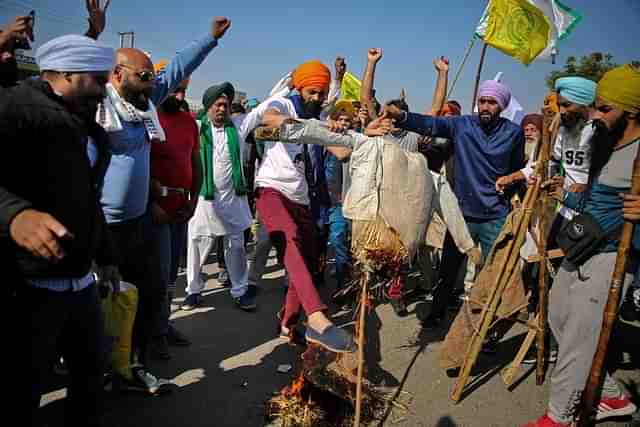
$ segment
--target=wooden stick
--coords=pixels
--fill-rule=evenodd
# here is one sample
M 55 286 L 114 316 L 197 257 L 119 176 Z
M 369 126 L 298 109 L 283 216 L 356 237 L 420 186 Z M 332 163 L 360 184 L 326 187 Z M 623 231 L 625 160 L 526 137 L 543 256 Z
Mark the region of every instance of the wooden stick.
M 547 224 L 546 214 L 548 209 L 549 199 L 548 191 L 544 191 L 541 198 L 538 217 L 539 255 L 540 257 L 538 275 L 538 315 L 539 329 L 537 339 L 536 385 L 542 385 L 545 377 L 545 349 L 547 317 L 547 308 L 548 304 L 547 299 L 548 293 L 546 276 L 547 274 L 547 238 L 546 234 Z M 543 122 L 542 145 L 538 162 L 539 168 L 538 175 L 538 179 L 545 182 L 548 174 L 548 165 L 550 154 L 551 145 L 549 128 L 551 124 L 551 119 L 546 115 Z
M 365 323 L 365 319 L 368 297 L 367 295 L 368 291 L 367 289 L 371 273 L 367 271 L 365 274 L 365 278 L 361 293 L 360 313 L 358 325 L 358 363 L 357 372 L 356 395 L 355 410 L 354 423 L 354 427 L 360 427 L 361 411 L 362 387 L 364 360 L 364 345 Z
M 554 250 L 547 251 L 546 257 L 548 260 L 551 259 L 555 259 L 559 258 L 564 257 L 564 252 L 560 249 L 552 249 Z M 526 262 L 530 263 L 539 262 L 541 258 L 539 254 L 534 255 L 530 256 L 526 259 Z
M 589 427 L 595 425 L 595 410 L 594 405 L 599 397 L 608 345 L 611 334 L 617 315 L 625 274 L 626 263 L 631 246 L 634 228 L 634 224 L 630 221 L 625 220 L 620 241 L 618 247 L 614 271 L 612 277 L 607 300 L 604 311 L 601 331 L 599 337 L 597 349 L 593 359 L 589 376 L 583 395 L 582 406 L 578 427 Z M 639 148 L 634 162 L 632 180 L 631 194 L 640 195 L 640 148 Z
M 483 43 L 482 52 L 481 50 L 481 55 L 477 71 L 476 76 L 474 91 L 472 100 L 471 111 L 470 109 L 472 115 L 474 110 L 476 106 L 477 97 L 481 76 L 482 71 L 485 59 L 488 46 L 486 43 Z
M 525 213 L 520 222 L 514 225 L 514 233 L 516 238 L 509 241 L 505 250 L 508 255 L 500 266 L 497 273 L 495 285 L 492 289 L 483 308 L 481 315 L 481 326 L 479 332 L 474 331 L 466 353 L 465 360 L 461 369 L 460 376 L 452 393 L 451 398 L 457 403 L 460 399 L 473 367 L 474 366 L 486 335 L 492 323 L 503 292 L 513 271 L 520 257 L 519 252 L 523 244 L 531 217 L 533 204 L 537 198 L 540 190 L 541 182 L 538 180 L 535 185 L 530 186 L 526 193 L 523 208 Z
M 506 385 L 509 386 L 513 383 L 513 379 L 515 375 L 518 371 L 537 334 L 538 328 L 530 328 L 517 354 L 512 362 L 505 368 L 501 372 L 501 377 Z M 536 315 L 534 322 L 538 323 L 538 318 Z

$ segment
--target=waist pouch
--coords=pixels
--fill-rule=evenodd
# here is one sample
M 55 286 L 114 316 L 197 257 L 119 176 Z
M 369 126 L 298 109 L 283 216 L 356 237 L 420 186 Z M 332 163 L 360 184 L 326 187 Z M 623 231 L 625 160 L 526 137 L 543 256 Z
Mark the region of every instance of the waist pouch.
M 576 266 L 580 266 L 599 251 L 609 239 L 614 237 L 620 230 L 619 226 L 607 234 L 590 213 L 583 213 L 574 217 L 558 234 L 556 240 L 557 244 L 563 251 L 565 255 L 565 259 Z

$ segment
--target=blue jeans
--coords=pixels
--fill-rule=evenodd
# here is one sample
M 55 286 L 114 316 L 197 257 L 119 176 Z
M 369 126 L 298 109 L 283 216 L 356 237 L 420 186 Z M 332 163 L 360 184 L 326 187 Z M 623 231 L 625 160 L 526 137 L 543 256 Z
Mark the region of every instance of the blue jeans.
M 348 243 L 349 225 L 342 212 L 342 204 L 338 204 L 329 209 L 329 242 L 335 248 L 336 270 L 336 288 L 341 289 L 344 285 L 345 280 L 349 264 L 351 260 L 349 247 Z
M 480 244 L 484 260 L 488 255 L 504 224 L 506 220 L 506 216 L 501 218 L 490 220 L 484 220 L 472 218 L 465 218 L 470 234 L 475 243 Z

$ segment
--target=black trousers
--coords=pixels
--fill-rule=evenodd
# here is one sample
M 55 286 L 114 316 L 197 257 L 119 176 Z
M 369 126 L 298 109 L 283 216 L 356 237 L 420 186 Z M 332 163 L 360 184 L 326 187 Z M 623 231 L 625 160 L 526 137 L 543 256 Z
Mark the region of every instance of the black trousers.
M 39 426 L 42 422 L 39 406 L 44 387 L 51 376 L 53 364 L 61 351 L 69 370 L 69 378 L 65 403 L 65 418 L 62 426 L 102 426 L 103 401 L 102 378 L 106 363 L 106 350 L 104 332 L 104 319 L 96 284 L 77 292 L 57 292 L 36 288 L 23 284 L 11 298 L 6 311 L 12 316 L 5 325 L 10 331 L 6 350 L 10 363 L 6 366 L 9 383 L 6 389 L 8 394 L 6 416 L 15 415 L 18 425 Z
M 153 244 L 153 226 L 151 216 L 146 213 L 144 216 L 125 222 L 108 225 L 119 255 L 119 268 L 123 280 L 136 286 L 138 291 L 138 306 L 133 331 L 133 348 L 138 351 L 140 363 L 146 364 L 147 351 L 149 343 L 157 326 L 162 322 L 162 316 L 165 311 L 166 291 L 166 285 L 162 277 L 161 260 L 154 256 Z
M 464 261 L 465 255 L 459 251 L 450 233 L 447 232 L 444 240 L 443 249 L 438 277 L 435 288 L 432 293 L 433 298 L 431 308 L 431 316 L 436 317 L 441 317 L 445 314 L 449 302 L 451 298 L 455 298 L 459 292 L 455 288 L 457 278 L 460 269 Z

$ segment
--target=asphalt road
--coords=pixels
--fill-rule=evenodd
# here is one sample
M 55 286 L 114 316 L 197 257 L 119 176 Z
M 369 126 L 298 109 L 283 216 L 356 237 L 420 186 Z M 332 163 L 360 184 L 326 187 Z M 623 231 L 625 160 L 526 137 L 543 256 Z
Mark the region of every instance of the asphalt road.
M 193 344 L 186 348 L 171 347 L 172 360 L 152 362 L 150 369 L 155 375 L 172 380 L 175 384 L 172 392 L 154 397 L 136 394 L 109 396 L 107 400 L 107 426 L 121 427 L 138 426 L 168 427 L 173 426 L 205 427 L 220 426 L 264 426 L 264 402 L 292 380 L 295 370 L 285 374 L 278 372 L 279 364 L 298 364 L 300 349 L 288 345 L 276 338 L 276 312 L 283 300 L 282 270 L 271 264 L 258 296 L 258 310 L 253 313 L 246 313 L 234 307 L 227 290 L 217 285 L 217 266 L 213 262 L 204 268 L 209 277 L 202 307 L 189 312 L 180 311 L 175 304 L 173 316 L 175 326 L 192 338 Z M 423 332 L 414 314 L 426 309 L 426 302 L 409 304 L 410 316 L 401 319 L 395 316 L 388 305 L 379 305 L 367 320 L 368 338 L 366 353 L 369 379 L 386 387 L 400 390 L 399 399 L 408 409 L 395 407 L 384 421 L 385 426 L 492 427 L 516 427 L 543 415 L 548 395 L 548 381 L 541 387 L 535 386 L 535 373 L 526 375 L 512 391 L 505 387 L 496 372 L 513 358 L 525 331 L 522 327 L 514 327 L 500 344 L 497 357 L 480 357 L 474 386 L 457 406 L 448 398 L 455 381 L 437 366 L 437 355 L 443 335 L 443 331 Z M 52 384 L 42 403 L 52 426 L 56 425 L 64 395 L 63 382 L 58 378 Z M 626 326 L 622 335 L 626 347 L 638 349 L 639 328 Z M 627 381 L 640 381 L 639 371 L 628 367 L 617 371 L 616 376 Z M 629 420 L 599 424 L 604 427 L 625 426 Z M 336 319 L 344 323 L 350 320 L 349 313 Z

